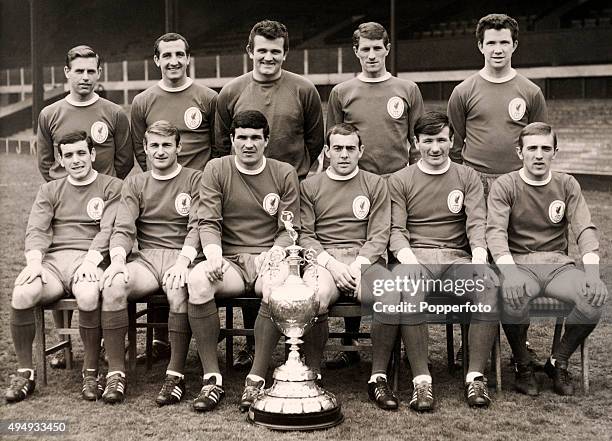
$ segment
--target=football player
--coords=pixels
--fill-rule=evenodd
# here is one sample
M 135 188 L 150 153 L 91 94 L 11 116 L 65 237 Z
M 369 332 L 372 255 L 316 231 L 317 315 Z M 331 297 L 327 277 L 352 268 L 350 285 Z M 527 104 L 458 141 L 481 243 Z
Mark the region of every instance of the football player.
M 551 164 L 558 151 L 556 134 L 549 124 L 532 122 L 521 131 L 516 151 L 524 167 L 496 179 L 488 198 L 487 240 L 488 246 L 503 276 L 503 319 L 506 324 L 506 334 L 514 355 L 516 376 L 515 388 L 519 392 L 534 396 L 540 392 L 525 346 L 526 336 L 520 325 L 529 323 L 529 303 L 539 296 L 553 297 L 574 306 L 566 321 L 565 330 L 560 343 L 546 363 L 544 369 L 553 382 L 555 392 L 561 395 L 572 395 L 574 391 L 568 369 L 569 358 L 597 325 L 608 294 L 599 274 L 598 237 L 578 182 L 570 175 L 551 171 Z M 568 254 L 568 231 L 572 229 L 585 269 L 578 269 Z
M 339 123 L 328 130 L 324 152 L 331 166 L 323 173 L 311 177 L 301 182 L 301 213 L 302 233 L 299 244 L 306 249 L 314 249 L 317 265 L 311 265 L 305 270 L 304 281 L 316 290 L 320 302 L 319 315 L 313 327 L 304 337 L 304 353 L 309 366 L 319 374 L 322 355 L 328 335 L 327 310 L 342 294 L 360 299 L 361 265 L 367 265 L 369 277 L 384 278 L 386 271 L 384 257 L 389 238 L 390 220 L 390 201 L 385 180 L 380 176 L 360 169 L 357 164 L 364 154 L 364 150 L 359 131 L 349 123 Z M 372 324 L 373 370 L 377 372 L 379 367 L 385 373 L 387 362 L 380 362 L 376 349 L 382 347 L 378 343 L 380 327 L 376 321 Z M 386 382 L 386 375 L 380 374 L 381 382 L 376 385 L 384 394 L 391 395 Z
M 487 407 L 490 403 L 484 371 L 498 325 L 496 275 L 486 264 L 487 256 L 485 237 L 485 210 L 482 185 L 475 171 L 469 167 L 451 162 L 449 155 L 453 134 L 446 115 L 438 112 L 427 112 L 415 122 L 415 143 L 422 157 L 418 162 L 393 174 L 388 181 L 392 205 L 390 249 L 401 264 L 392 269 L 394 273 L 414 281 L 423 280 L 460 282 L 466 285 L 470 279 L 479 289 L 450 291 L 456 300 L 463 299 L 473 305 L 482 305 L 481 309 L 472 314 L 469 332 L 469 367 L 465 382 L 465 394 L 468 405 L 476 407 Z M 410 407 L 417 411 L 431 411 L 434 406 L 432 380 L 427 361 L 428 352 L 426 315 L 420 306 L 430 292 L 441 290 L 434 284 L 426 284 L 414 289 L 401 291 L 401 301 L 416 306 L 413 311 L 402 313 L 400 318 L 401 332 L 412 372 L 414 387 Z M 391 343 L 397 326 L 390 322 L 387 326 Z M 393 346 L 388 342 L 389 354 Z
M 159 37 L 154 44 L 154 62 L 160 70 L 162 78 L 159 82 L 136 96 L 133 101 L 131 111 L 132 136 L 137 161 L 143 170 L 147 170 L 146 154 L 143 149 L 143 138 L 146 128 L 155 121 L 162 120 L 168 121 L 180 130 L 182 148 L 178 156 L 178 162 L 183 166 L 202 171 L 211 157 L 214 140 L 214 120 L 216 108 L 217 93 L 208 87 L 194 83 L 193 79 L 188 76 L 188 69 L 191 60 L 189 43 L 182 35 L 175 33 L 168 33 Z M 162 328 L 154 328 L 153 360 L 168 358 L 170 354 L 166 330 Z M 150 312 L 155 322 L 168 322 L 168 309 L 164 307 L 156 307 Z M 146 354 L 139 354 L 138 362 L 146 361 Z
M 106 387 L 103 394 L 104 401 L 111 404 L 123 401 L 127 385 L 125 374 L 125 337 L 128 326 L 127 300 L 142 298 L 156 292 L 161 288 L 167 295 L 170 311 L 168 322 L 168 331 L 171 344 L 171 354 L 164 383 L 155 402 L 160 406 L 177 403 L 183 398 L 185 391 L 184 376 L 183 372 L 191 335 L 187 313 L 187 289 L 186 284 L 189 266 L 197 256 L 200 244 L 197 232 L 197 209 L 199 197 L 200 171 L 181 166 L 178 162 L 178 155 L 182 148 L 179 129 L 164 120 L 155 122 L 148 127 L 143 140 L 144 148 L 151 170 L 128 178 L 124 183 L 116 220 L 110 242 L 111 263 L 104 273 L 103 278 L 102 328 L 109 362 Z M 136 238 L 138 242 L 138 251 L 130 254 Z
M 79 330 L 84 346 L 83 378 L 82 397 L 86 400 L 96 400 L 101 396 L 102 388 L 98 381 L 98 361 L 100 346 L 99 280 L 102 275 L 101 264 L 108 252 L 109 241 L 121 192 L 121 180 L 97 172 L 92 166 L 97 155 L 92 140 L 84 130 L 65 134 L 56 141 L 62 169 L 69 173 L 66 177 L 51 181 L 41 186 L 31 211 L 26 231 L 25 246 L 26 266 L 16 279 L 11 302 L 10 325 L 19 367 L 6 392 L 6 401 L 11 402 L 21 401 L 31 394 L 35 387 L 34 370 L 32 360 L 32 345 L 35 335 L 34 308 L 42 304 L 51 303 L 70 293 L 76 298 L 79 310 Z
M 255 24 L 250 33 L 246 51 L 252 62 L 253 67 L 251 71 L 227 83 L 220 92 L 217 109 L 216 130 L 216 143 L 220 155 L 228 155 L 231 149 L 230 127 L 234 117 L 238 112 L 246 110 L 258 110 L 264 114 L 270 125 L 270 136 L 266 151 L 266 157 L 286 162 L 294 166 L 300 180 L 306 177 L 312 164 L 322 151 L 324 140 L 324 125 L 320 97 L 314 85 L 306 78 L 282 69 L 289 49 L 289 35 L 285 25 L 276 21 L 264 20 Z M 251 366 L 253 354 L 252 339 L 247 338 L 247 347 L 236 356 L 234 367 L 238 369 L 247 369 Z M 257 312 L 248 308 L 242 308 L 246 327 L 253 327 Z
M 375 22 L 361 23 L 353 33 L 352 42 L 354 52 L 361 65 L 361 73 L 355 78 L 336 85 L 331 91 L 328 104 L 327 128 L 342 122 L 352 124 L 358 129 L 366 147 L 359 162 L 359 167 L 365 171 L 386 176 L 406 166 L 415 157 L 411 152 L 414 122 L 423 112 L 423 100 L 418 87 L 414 82 L 393 77 L 386 69 L 386 59 L 390 50 L 389 36 L 383 26 Z M 359 352 L 341 352 L 326 363 L 327 368 L 335 369 L 348 366 L 359 361 Z M 348 318 L 344 320 L 347 330 L 358 332 L 360 323 L 359 319 Z M 347 339 L 343 344 L 350 345 L 353 340 Z
M 287 275 L 287 268 L 281 266 L 278 272 L 271 272 L 267 263 L 275 250 L 282 250 L 292 242 L 281 218 L 283 211 L 293 213 L 295 229 L 299 231 L 299 191 L 297 174 L 290 164 L 265 157 L 271 130 L 264 115 L 258 111 L 250 110 L 236 113 L 229 130 L 234 154 L 210 161 L 203 174 L 199 198 L 207 203 L 200 204 L 198 214 L 200 240 L 207 260 L 197 265 L 189 275 L 189 319 L 203 366 L 204 384 L 200 393 L 193 403 L 195 411 L 209 411 L 215 408 L 224 395 L 216 350 L 219 331 L 219 319 L 214 297 L 236 297 L 252 291 L 263 299 L 255 324 L 255 355 L 252 368 L 246 380 L 239 410 L 246 412 L 262 390 L 273 351 L 280 337 L 280 333 L 271 319 L 268 304 L 271 287 L 282 282 Z

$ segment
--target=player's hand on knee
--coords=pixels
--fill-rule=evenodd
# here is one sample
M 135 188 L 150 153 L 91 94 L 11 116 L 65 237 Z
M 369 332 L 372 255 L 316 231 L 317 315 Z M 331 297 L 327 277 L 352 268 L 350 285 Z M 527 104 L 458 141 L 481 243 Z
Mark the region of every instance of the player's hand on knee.
M 73 283 L 86 282 L 95 282 L 99 281 L 98 270 L 97 266 L 92 262 L 85 260 L 77 269 L 73 277 Z
M 499 286 L 500 284 L 499 277 L 495 272 L 489 265 L 485 264 L 472 264 L 474 270 L 473 273 L 474 280 L 483 280 L 486 285 L 491 286 Z
M 117 261 L 113 261 L 104 272 L 102 278 L 100 282 L 101 287 L 110 287 L 114 279 L 117 275 L 121 274 L 124 283 L 128 283 L 129 279 L 129 272 L 127 266 L 125 262 Z
M 189 263 L 189 259 L 184 256 L 179 256 L 175 264 L 165 272 L 162 281 L 162 285 L 166 286 L 169 289 L 175 289 L 183 288 L 186 284 L 189 271 L 188 269 Z
M 505 303 L 509 304 L 511 308 L 516 309 L 522 309 L 523 305 L 526 300 L 525 290 L 525 286 L 523 282 L 510 280 L 506 279 L 503 285 L 502 295 Z
M 352 274 L 349 266 L 340 262 L 333 258 L 331 258 L 326 265 L 327 270 L 330 272 L 335 282 L 338 289 L 346 295 L 350 295 L 354 293 L 357 288 L 357 282 L 355 278 Z
M 43 284 L 47 282 L 46 277 L 43 271 L 42 267 L 42 263 L 37 261 L 38 262 L 32 262 L 26 265 L 26 266 L 20 273 L 16 279 L 14 283 L 15 286 L 25 285 L 31 283 L 38 277 L 40 277 Z
M 230 265 L 227 261 L 220 256 L 213 256 L 205 261 L 203 265 L 203 270 L 210 283 L 215 283 L 223 280 L 224 274 L 226 272 Z
M 602 306 L 606 302 L 608 295 L 607 287 L 603 281 L 598 277 L 587 277 L 582 288 L 582 294 L 586 296 L 592 306 Z

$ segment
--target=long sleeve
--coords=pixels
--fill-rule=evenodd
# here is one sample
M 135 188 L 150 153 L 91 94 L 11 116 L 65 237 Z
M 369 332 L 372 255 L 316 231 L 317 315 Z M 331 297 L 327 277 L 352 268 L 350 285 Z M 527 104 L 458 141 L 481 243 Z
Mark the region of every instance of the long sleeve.
M 140 101 L 141 101 L 138 96 L 133 100 L 130 114 L 131 130 L 131 134 L 134 154 L 138 163 L 143 171 L 147 171 L 146 155 L 144 149 L 143 141 L 146 128 L 146 117 L 144 113 L 144 108 Z
M 547 107 L 544 96 L 540 88 L 538 88 L 537 92 L 533 98 L 533 100 L 531 104 L 531 108 L 529 112 L 529 117 L 528 119 L 529 123 L 536 122 L 548 122 L 548 114 Z
M 576 239 L 581 257 L 590 252 L 597 253 L 599 248 L 599 241 L 597 235 L 596 228 L 591 219 L 590 211 L 581 191 L 580 185 L 572 176 L 568 181 L 567 186 L 568 198 L 566 212 L 571 229 Z
M 118 208 L 121 200 L 122 182 L 117 179 L 112 179 L 105 189 L 105 203 L 104 208 L 100 222 L 100 230 L 96 235 L 92 241 L 89 249 L 97 251 L 103 254 L 108 253 L 109 247 L 110 239 L 115 221 Z
M 473 169 L 465 167 L 467 181 L 465 184 L 465 190 L 464 205 L 466 216 L 466 231 L 471 250 L 473 250 L 478 247 L 486 248 L 486 208 L 484 198 L 484 192 L 482 184 L 476 173 Z
M 316 89 L 314 87 L 306 92 L 304 104 L 304 143 L 309 154 L 311 164 L 318 157 L 323 148 L 324 142 L 324 126 L 321 102 L 320 97 Z
M 124 183 L 122 188 L 120 201 L 117 209 L 116 218 L 112 235 L 110 241 L 110 249 L 117 247 L 122 247 L 125 251 L 126 255 L 131 252 L 136 236 L 136 220 L 139 216 L 140 210 L 140 205 L 138 193 L 134 179 L 128 178 Z
M 216 113 L 214 125 L 216 151 L 214 155 L 216 157 L 220 157 L 228 155 L 231 153 L 231 149 L 230 128 L 233 116 L 229 108 L 229 94 L 226 90 L 222 90 L 217 98 Z
M 187 234 L 184 243 L 184 247 L 191 247 L 195 249 L 197 254 L 201 250 L 201 246 L 198 228 L 198 212 L 200 204 L 200 199 L 201 173 L 195 173 L 191 180 L 191 193 L 192 197 L 187 228 Z
M 513 189 L 508 187 L 512 185 L 510 178 L 506 181 L 500 178 L 493 183 L 488 197 L 488 201 L 486 239 L 488 247 L 493 257 L 494 261 L 497 261 L 499 257 L 511 254 L 509 249 L 508 240 L 508 230 L 511 208 L 513 203 L 512 198 Z
M 218 152 L 216 145 L 215 122 L 216 118 L 218 95 L 216 94 L 211 100 L 208 115 L 208 126 L 210 129 L 210 137 L 211 155 L 210 159 L 222 156 Z
M 49 170 L 55 161 L 54 146 L 50 131 L 47 122 L 46 124 L 44 113 L 41 112 L 38 119 L 37 148 L 37 153 L 38 167 L 41 174 L 47 183 L 52 180 L 49 174 Z
M 300 246 L 301 246 L 307 250 L 311 249 L 315 251 L 315 255 L 317 256 L 325 250 L 317 239 L 316 232 L 316 225 L 314 201 L 307 185 L 306 181 L 302 181 L 300 185 L 300 191 L 301 195 L 300 202 L 300 210 L 301 232 L 299 239 Z
M 454 162 L 461 164 L 463 163 L 462 152 L 466 135 L 466 112 L 459 92 L 455 87 L 448 102 L 447 112 L 450 124 L 454 131 L 453 144 L 449 153 L 450 158 Z
M 394 174 L 387 180 L 391 202 L 391 231 L 390 238 L 389 249 L 395 256 L 402 248 L 410 248 L 410 235 L 406 227 L 407 223 L 407 217 L 406 206 L 407 208 L 406 198 L 401 177 L 397 174 Z
M 197 214 L 199 235 L 202 248 L 210 244 L 221 246 L 221 235 L 223 224 L 223 217 L 222 210 L 223 192 L 220 177 L 218 174 L 219 169 L 212 165 L 217 161 L 213 160 L 208 162 L 202 175 L 199 192 L 199 201 Z
M 54 205 L 51 199 L 51 195 L 48 190 L 48 186 L 43 184 L 38 191 L 36 198 L 31 210 L 27 226 L 25 238 L 25 251 L 26 253 L 32 250 L 39 250 L 44 254 L 51 246 L 53 237 L 52 222 L 54 215 Z
M 134 164 L 134 154 L 130 130 L 129 120 L 123 111 L 119 111 L 117 114 L 117 119 L 115 125 L 115 132 L 114 136 L 115 142 L 115 150 L 114 167 L 117 175 L 120 179 L 124 179 L 130 172 Z
M 328 130 L 335 125 L 344 121 L 342 106 L 338 92 L 338 88 L 334 87 L 331 92 L 328 100 L 327 111 L 326 126 L 327 130 Z
M 294 216 L 292 223 L 294 228 L 299 234 L 301 226 L 300 217 L 300 199 L 298 177 L 295 169 L 291 168 L 290 172 L 285 175 L 284 187 L 281 195 L 277 212 L 277 233 L 274 242 L 274 246 L 286 247 L 293 244 L 293 241 L 290 237 L 285 227 L 281 217 L 283 211 L 290 211 Z
M 391 202 L 387 186 L 383 178 L 379 178 L 372 195 L 373 199 L 370 209 L 370 216 L 368 222 L 366 241 L 358 254 L 368 259 L 371 263 L 375 263 L 384 252 L 388 245 L 390 234 L 391 212 Z
M 416 162 L 420 156 L 420 155 L 416 148 L 414 141 L 414 128 L 416 121 L 424 112 L 424 105 L 422 96 L 419 87 L 414 87 L 410 105 L 409 118 L 409 128 L 408 143 L 410 151 L 409 154 L 409 163 L 411 164 Z

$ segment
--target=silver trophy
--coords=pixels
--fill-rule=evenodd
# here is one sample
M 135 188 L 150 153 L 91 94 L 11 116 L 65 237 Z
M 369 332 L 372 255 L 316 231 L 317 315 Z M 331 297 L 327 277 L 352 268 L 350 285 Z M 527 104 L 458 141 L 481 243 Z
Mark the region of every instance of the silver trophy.
M 344 418 L 341 411 L 341 407 L 334 395 L 326 391 L 316 382 L 318 375 L 302 362 L 299 352 L 299 344 L 303 343 L 301 337 L 311 328 L 318 313 L 319 303 L 315 290 L 305 284 L 300 276 L 300 265 L 305 262 L 316 264 L 312 254 L 296 244 L 298 235 L 292 225 L 293 215 L 290 211 L 283 211 L 281 217 L 294 244 L 286 248 L 287 256 L 283 253 L 272 256 L 270 260 L 271 271 L 285 259 L 289 266 L 289 275 L 283 284 L 272 289 L 269 301 L 269 305 L 272 319 L 281 332 L 287 337 L 286 343 L 290 345 L 288 358 L 286 362 L 275 370 L 273 376 L 274 380 L 273 385 L 262 394 L 252 405 L 248 414 L 248 420 L 255 424 L 278 430 L 312 430 L 329 428 L 341 423 Z M 303 251 L 304 257 L 300 256 Z

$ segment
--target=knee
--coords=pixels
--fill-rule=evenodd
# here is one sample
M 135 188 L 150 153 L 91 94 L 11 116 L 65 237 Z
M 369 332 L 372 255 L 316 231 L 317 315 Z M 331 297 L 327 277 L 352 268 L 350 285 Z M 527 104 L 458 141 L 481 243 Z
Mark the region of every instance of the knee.
M 595 324 L 600 320 L 602 313 L 603 308 L 600 306 L 594 306 L 585 300 L 575 305 L 581 320 L 584 320 L 584 324 Z
M 182 288 L 177 289 L 167 289 L 166 293 L 169 305 L 170 311 L 176 313 L 183 313 L 187 312 L 187 299 L 188 297 L 186 289 Z
M 102 292 L 102 297 L 103 309 L 108 310 L 116 310 L 124 308 L 127 306 L 127 287 L 122 283 L 115 281 L 110 286 L 104 288 Z
M 319 309 L 318 314 L 321 315 L 325 314 L 328 312 L 330 304 L 335 301 L 333 294 L 328 287 L 322 289 L 320 288 L 318 293 L 319 305 Z
M 92 311 L 98 308 L 100 297 L 100 293 L 97 282 L 81 282 L 73 286 L 72 291 L 77 301 L 78 306 L 80 310 L 85 311 Z
M 40 303 L 42 293 L 40 289 L 36 289 L 35 287 L 30 284 L 15 286 L 13 291 L 11 305 L 15 309 L 26 309 L 31 308 L 35 306 Z
M 188 298 L 194 302 L 192 303 L 204 303 L 214 299 L 214 290 L 204 271 L 200 270 L 199 271 L 197 266 L 190 273 L 188 277 Z

